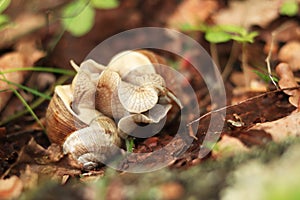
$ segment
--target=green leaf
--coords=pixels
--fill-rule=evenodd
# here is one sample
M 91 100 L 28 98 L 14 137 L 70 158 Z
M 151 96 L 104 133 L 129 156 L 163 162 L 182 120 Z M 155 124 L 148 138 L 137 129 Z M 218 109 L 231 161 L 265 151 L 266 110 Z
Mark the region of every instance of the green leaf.
M 247 37 L 250 38 L 254 39 L 255 37 L 259 35 L 260 34 L 256 31 L 254 31 L 249 33 L 248 32 Z
M 219 31 L 209 30 L 211 31 L 207 31 L 205 35 L 205 39 L 210 42 L 213 43 L 218 43 L 227 42 L 232 39 L 230 34 L 223 31 Z
M 134 144 L 134 138 L 128 138 L 125 140 L 126 146 L 127 152 L 133 153 L 131 152 L 133 152 Z
M 80 14 L 89 4 L 89 0 L 75 0 L 71 2 L 70 3 L 63 7 L 61 15 L 62 18 L 73 18 Z
M 272 81 L 269 75 L 264 73 L 257 70 L 253 70 L 253 72 L 259 76 L 264 82 L 268 83 L 272 82 Z M 273 76 L 272 77 L 275 82 L 278 82 L 279 81 L 277 77 Z
M 94 7 L 100 9 L 111 9 L 115 8 L 119 6 L 119 1 L 117 0 L 91 0 L 91 2 L 93 6 Z
M 11 1 L 12 0 L 0 0 L 0 13 L 1 13 L 10 5 Z
M 11 73 L 19 71 L 33 71 L 50 72 L 60 74 L 68 75 L 72 76 L 76 74 L 73 70 L 69 70 L 57 68 L 40 67 L 27 67 L 23 68 L 15 68 L 2 71 L 1 74 Z
M 245 35 L 232 35 L 232 37 L 231 38 L 236 41 L 239 42 L 243 43 L 247 42 L 252 43 L 254 42 L 254 38 L 258 35 L 258 32 L 254 31 Z
M 185 31 L 200 31 L 205 32 L 211 28 L 209 27 L 204 24 L 202 24 L 195 26 L 188 23 L 184 23 L 186 24 L 182 24 L 180 27 L 180 30 Z
M 95 16 L 95 10 L 90 6 L 92 5 L 85 3 L 87 2 L 83 0 L 79 0 L 69 4 L 64 8 L 63 12 L 63 16 L 68 16 L 64 18 L 63 17 L 62 22 L 63 26 L 73 35 L 77 37 L 79 37 L 89 32 L 92 28 L 94 24 Z
M 247 31 L 244 27 L 240 26 L 232 25 L 219 25 L 218 27 L 222 30 L 229 33 L 234 33 L 242 35 L 244 35 L 248 32 Z
M 6 24 L 7 25 L 8 24 L 10 20 L 8 16 L 3 14 L 0 14 L 0 30 L 4 28 Z
M 299 6 L 297 2 L 298 1 L 285 1 L 280 8 L 280 14 L 282 15 L 286 15 L 292 17 L 292 16 L 296 16 L 298 12 L 299 8 Z

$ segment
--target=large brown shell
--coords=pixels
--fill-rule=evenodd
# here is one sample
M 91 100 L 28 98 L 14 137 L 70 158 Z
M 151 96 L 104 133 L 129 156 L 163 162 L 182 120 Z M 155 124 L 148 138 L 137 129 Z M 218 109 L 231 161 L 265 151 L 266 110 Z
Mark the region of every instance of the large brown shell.
M 70 85 L 65 85 L 63 86 L 56 86 L 54 95 L 49 104 L 46 114 L 46 131 L 49 139 L 52 143 L 56 143 L 62 145 L 67 137 L 72 133 L 77 130 L 89 126 L 82 122 L 70 108 L 72 97 Z

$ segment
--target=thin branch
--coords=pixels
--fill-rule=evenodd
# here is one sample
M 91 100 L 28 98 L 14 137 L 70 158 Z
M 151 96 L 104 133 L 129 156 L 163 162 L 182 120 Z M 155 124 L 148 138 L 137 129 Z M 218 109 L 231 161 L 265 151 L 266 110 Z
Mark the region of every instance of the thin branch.
M 271 43 L 270 48 L 268 54 L 268 55 L 265 60 L 265 61 L 267 65 L 268 75 L 274 85 L 275 85 L 276 89 L 280 89 L 279 88 L 274 79 L 272 75 L 271 67 L 270 62 L 272 55 L 273 48 L 274 44 L 274 39 L 276 35 L 276 32 L 272 32 L 271 37 Z

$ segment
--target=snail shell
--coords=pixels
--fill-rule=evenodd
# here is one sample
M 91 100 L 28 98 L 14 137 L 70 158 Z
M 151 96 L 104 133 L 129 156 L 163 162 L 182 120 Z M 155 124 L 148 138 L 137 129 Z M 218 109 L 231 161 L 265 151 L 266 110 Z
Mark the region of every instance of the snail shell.
M 70 154 L 87 169 L 93 168 L 99 164 L 104 162 L 119 150 L 121 143 L 120 136 L 124 138 L 130 133 L 132 133 L 139 129 L 137 123 L 150 124 L 149 127 L 160 130 L 166 121 L 168 112 L 175 109 L 179 110 L 182 107 L 180 102 L 174 94 L 167 89 L 165 80 L 163 75 L 156 72 L 160 70 L 160 64 L 164 62 L 161 58 L 150 52 L 146 51 L 126 51 L 120 53 L 113 57 L 108 66 L 101 65 L 92 60 L 85 61 L 78 67 L 75 63 L 71 63 L 78 73 L 74 78 L 71 85 L 57 86 L 55 89 L 55 93 L 48 107 L 46 115 L 46 131 L 51 142 L 62 145 L 64 154 Z M 136 136 L 143 137 L 143 135 L 137 135 Z
M 96 116 L 90 123 L 83 122 L 77 114 L 72 110 L 71 105 L 73 96 L 71 88 L 71 85 L 65 85 L 63 86 L 56 86 L 54 95 L 49 104 L 46 114 L 46 131 L 49 139 L 52 143 L 56 143 L 62 146 L 64 154 L 68 154 L 69 153 L 82 164 L 85 169 L 90 169 L 95 167 L 100 163 L 104 162 L 114 154 L 118 150 L 117 146 L 120 146 L 121 141 L 117 134 L 117 129 L 115 123 L 109 118 L 96 111 L 89 114 L 88 118 L 93 115 Z
M 46 114 L 46 130 L 48 137 L 50 141 L 57 144 L 62 145 L 69 134 L 79 129 L 87 127 L 88 125 L 80 120 L 74 111 L 70 107 L 72 99 L 72 94 L 70 85 L 66 85 L 62 86 L 56 86 L 54 94 L 49 104 Z
M 96 167 L 100 163 L 107 162 L 109 158 L 113 155 L 119 150 L 118 146 L 120 146 L 121 142 L 120 138 L 117 135 L 117 129 L 114 122 L 109 118 L 105 116 L 100 116 L 87 127 L 81 129 L 74 132 L 68 137 L 66 139 L 63 145 L 63 150 L 65 154 L 69 153 L 82 164 L 85 169 L 92 169 Z

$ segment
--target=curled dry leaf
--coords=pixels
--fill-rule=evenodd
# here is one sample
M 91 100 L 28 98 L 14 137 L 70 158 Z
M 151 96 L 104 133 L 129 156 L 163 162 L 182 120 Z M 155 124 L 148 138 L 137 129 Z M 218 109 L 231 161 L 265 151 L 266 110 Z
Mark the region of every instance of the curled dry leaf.
M 275 142 L 279 142 L 290 137 L 300 136 L 300 126 L 299 128 L 300 120 L 300 113 L 296 112 L 291 114 L 290 115 L 279 119 L 275 121 L 262 123 L 257 124 L 250 129 L 253 130 L 263 130 L 271 134 L 272 138 Z
M 0 199 L 6 200 L 7 199 L 14 199 L 20 196 L 21 193 L 23 188 L 23 184 L 21 180 L 16 176 L 11 176 L 10 178 L 2 180 L 0 180 Z
M 47 24 L 47 20 L 43 14 L 24 13 L 17 16 L 17 17 L 12 23 L 13 25 L 8 27 L 0 32 L 0 39 L 1 37 L 0 44 L 0 48 L 3 48 L 11 46 L 15 41 L 26 35 L 35 31 L 40 28 L 41 28 Z
M 290 67 L 292 71 L 296 71 L 300 70 L 300 42 L 296 41 L 291 41 L 286 44 L 280 49 L 278 57 L 282 62 L 286 62 Z
M 18 43 L 16 52 L 8 53 L 0 57 L 0 71 L 12 70 L 16 68 L 30 67 L 31 66 L 39 59 L 44 56 L 43 52 L 36 49 L 34 40 L 29 40 L 27 41 Z M 0 80 L 0 112 L 2 111 L 10 97 L 11 97 L 12 91 L 10 91 L 10 87 L 16 88 L 14 87 L 16 86 L 11 86 L 7 83 L 3 81 Z M 17 72 L 3 74 L 0 78 L 3 79 L 7 79 L 7 81 L 13 82 L 18 84 L 22 84 L 25 78 L 28 73 L 25 71 L 15 71 Z
M 213 156 L 216 157 L 220 158 L 226 156 L 230 156 L 235 154 L 244 152 L 249 150 L 249 148 L 244 145 L 239 139 L 225 135 L 224 135 L 220 141 L 218 143 L 217 141 L 216 147 L 213 148 L 212 153 Z
M 299 87 L 299 86 L 296 81 L 292 71 L 288 64 L 284 63 L 280 63 L 276 68 L 276 72 L 278 75 L 280 79 L 278 83 L 280 88 L 282 89 L 287 88 Z M 292 90 L 284 90 L 284 92 L 290 96 L 289 98 L 289 102 L 296 107 L 298 107 L 299 103 L 300 91 L 300 89 L 294 89 Z
M 162 195 L 162 199 L 167 200 L 171 200 L 182 199 L 184 195 L 185 191 L 185 190 L 182 184 L 179 183 L 174 181 L 175 182 L 171 182 L 165 183 L 159 186 L 159 189 Z
M 189 24 L 194 26 L 198 26 L 199 24 L 200 23 L 205 21 L 211 14 L 215 12 L 218 7 L 218 5 L 217 1 L 207 0 L 187 0 L 182 2 L 174 13 L 168 20 L 168 26 L 172 28 L 179 28 L 184 25 Z
M 27 190 L 36 188 L 38 184 L 38 180 L 39 176 L 38 173 L 32 171 L 31 167 L 29 166 L 31 165 L 26 165 L 26 166 L 25 170 L 22 170 L 20 176 L 20 178 L 24 186 L 24 190 Z
M 242 1 L 234 0 L 229 2 L 229 8 L 224 9 L 220 11 L 215 15 L 214 14 L 214 19 L 217 24 L 228 24 L 233 25 L 242 26 L 249 29 L 252 25 L 258 25 L 264 27 L 277 17 L 279 16 L 278 9 L 280 5 L 277 1 L 268 0 L 264 1 L 258 0 L 250 0 Z

